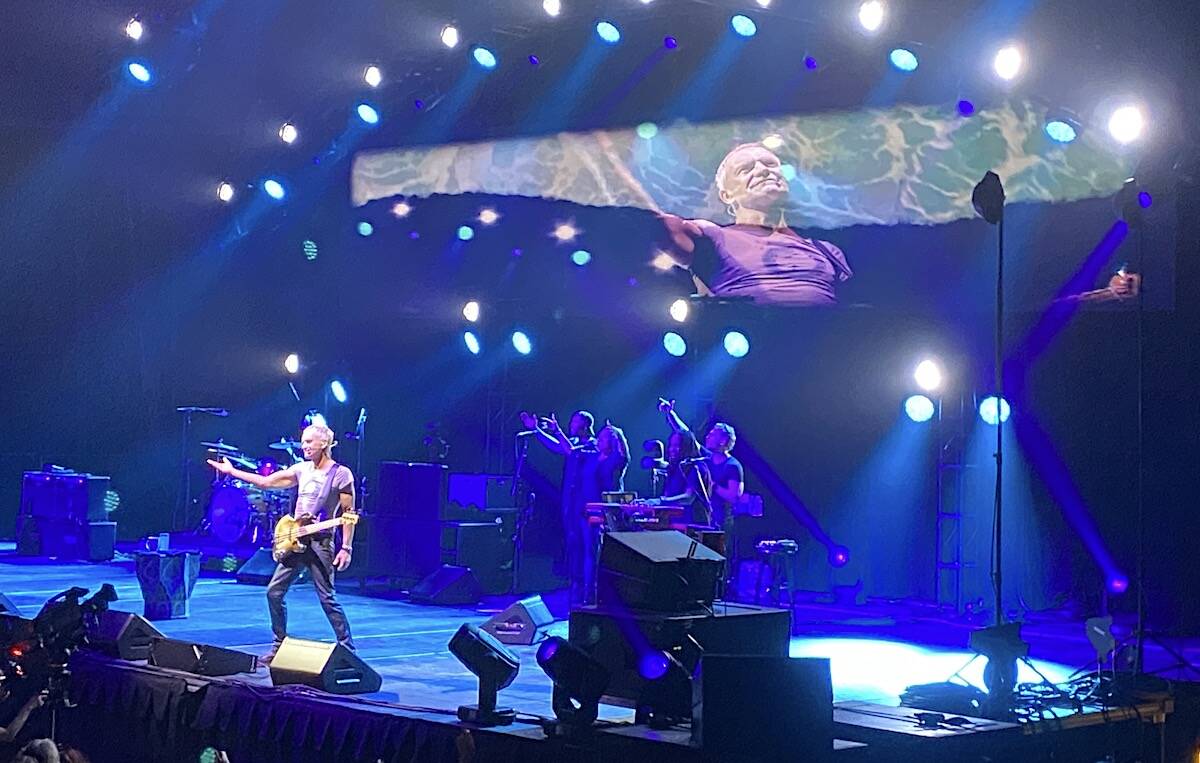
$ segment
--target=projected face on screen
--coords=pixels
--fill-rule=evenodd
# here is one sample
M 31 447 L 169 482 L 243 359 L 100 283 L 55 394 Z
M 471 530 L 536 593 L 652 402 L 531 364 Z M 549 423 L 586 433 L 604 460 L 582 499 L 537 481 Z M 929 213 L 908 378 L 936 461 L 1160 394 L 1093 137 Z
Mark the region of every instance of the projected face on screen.
M 778 214 L 789 193 L 788 183 L 782 172 L 782 163 L 778 156 L 761 144 L 749 143 L 734 148 L 723 160 L 716 173 L 716 181 L 719 197 L 736 221 L 740 210 L 770 215 L 773 210 Z

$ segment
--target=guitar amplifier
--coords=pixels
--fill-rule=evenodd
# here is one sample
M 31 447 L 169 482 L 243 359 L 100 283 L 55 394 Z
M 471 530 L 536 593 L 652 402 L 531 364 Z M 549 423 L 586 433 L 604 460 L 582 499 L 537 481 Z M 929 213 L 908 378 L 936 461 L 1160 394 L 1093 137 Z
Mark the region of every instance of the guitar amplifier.
M 499 594 L 508 592 L 512 585 L 513 542 L 510 535 L 505 534 L 503 524 L 491 522 L 443 522 L 441 534 L 441 560 L 443 564 L 470 568 L 484 594 Z
M 106 521 L 105 498 L 110 486 L 110 477 L 68 472 L 30 472 L 23 473 L 20 514 L 24 516 L 47 517 L 73 520 L 79 523 Z
M 384 516 L 415 520 L 436 520 L 440 518 L 446 501 L 447 489 L 447 466 L 439 464 L 384 461 L 379 464 L 378 480 L 376 484 L 375 503 L 372 512 L 373 516 Z

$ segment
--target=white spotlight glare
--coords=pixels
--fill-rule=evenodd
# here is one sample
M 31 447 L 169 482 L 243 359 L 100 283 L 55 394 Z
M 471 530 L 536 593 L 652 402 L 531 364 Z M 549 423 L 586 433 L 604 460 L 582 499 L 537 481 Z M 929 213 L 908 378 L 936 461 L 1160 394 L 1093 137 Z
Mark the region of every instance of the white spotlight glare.
M 682 298 L 676 300 L 670 305 L 669 310 L 670 317 L 677 322 L 681 323 L 685 322 L 689 314 L 690 308 L 688 301 Z
M 920 388 L 928 392 L 936 391 L 941 386 L 943 379 L 941 370 L 938 364 L 932 360 L 927 359 L 920 362 L 915 369 L 913 376 L 915 381 Z
M 1118 108 L 1113 112 L 1108 121 L 1108 129 L 1111 136 L 1121 144 L 1128 144 L 1133 142 L 1141 136 L 1145 126 L 1145 121 L 1143 113 L 1137 106 L 1126 105 Z
M 756 0 L 757 4 L 762 8 L 766 8 L 770 6 L 772 0 Z
M 443 27 L 440 33 L 440 39 L 443 45 L 448 48 L 455 48 L 459 43 L 460 37 L 458 29 L 454 26 L 448 24 Z
M 216 192 L 217 197 L 221 202 L 228 203 L 235 197 L 235 190 L 233 185 L 227 181 L 223 181 L 218 184 Z
M 287 373 L 293 375 L 298 373 L 300 366 L 300 360 L 298 354 L 292 353 L 285 358 L 284 364 L 284 368 Z
M 412 207 L 407 201 L 399 201 L 393 205 L 392 210 L 391 209 L 393 215 L 398 218 L 402 218 L 408 216 L 412 211 Z
M 144 33 L 144 27 L 142 23 L 137 17 L 132 17 L 125 26 L 125 34 L 131 39 L 135 41 L 140 41 Z
M 858 20 L 863 29 L 869 32 L 875 32 L 879 30 L 883 24 L 885 13 L 885 7 L 881 0 L 869 0 L 860 5 L 858 12 Z
M 298 138 L 298 130 L 295 125 L 290 122 L 285 122 L 280 127 L 278 131 L 279 138 L 286 144 L 294 144 Z
M 561 4 L 561 0 L 543 0 L 542 7 L 547 14 L 552 17 L 557 17 L 561 12 L 562 7 Z
M 369 104 L 365 103 L 361 103 L 356 106 L 356 112 L 359 118 L 367 125 L 375 125 L 379 123 L 380 119 L 380 115 L 377 109 Z
M 344 384 L 341 380 L 335 379 L 330 382 L 329 389 L 332 395 L 337 402 L 344 405 L 348 399 L 348 394 Z
M 494 209 L 489 207 L 480 210 L 477 220 L 484 225 L 493 225 L 499 220 L 500 216 L 498 212 Z
M 1022 50 L 1014 45 L 1006 45 L 998 51 L 993 61 L 993 67 L 998 77 L 1006 81 L 1012 81 L 1021 73 L 1024 63 Z
M 555 225 L 551 235 L 560 243 L 567 243 L 572 241 L 579 235 L 580 231 L 576 228 L 572 222 L 560 222 Z
M 378 88 L 382 81 L 382 73 L 380 68 L 375 65 L 368 65 L 363 72 L 363 78 L 366 84 L 373 88 Z
M 462 316 L 469 322 L 474 323 L 479 320 L 481 312 L 480 302 L 473 300 L 466 302 L 462 309 Z

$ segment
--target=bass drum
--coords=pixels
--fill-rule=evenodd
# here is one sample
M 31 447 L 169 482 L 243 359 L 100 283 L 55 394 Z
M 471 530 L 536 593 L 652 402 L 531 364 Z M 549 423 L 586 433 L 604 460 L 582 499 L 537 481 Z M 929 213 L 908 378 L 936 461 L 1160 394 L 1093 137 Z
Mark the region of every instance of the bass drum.
M 207 515 L 207 522 L 210 534 L 215 538 L 226 543 L 233 543 L 242 538 L 249 527 L 254 508 L 251 501 L 251 491 L 245 483 L 234 481 L 214 486 L 210 500 Z

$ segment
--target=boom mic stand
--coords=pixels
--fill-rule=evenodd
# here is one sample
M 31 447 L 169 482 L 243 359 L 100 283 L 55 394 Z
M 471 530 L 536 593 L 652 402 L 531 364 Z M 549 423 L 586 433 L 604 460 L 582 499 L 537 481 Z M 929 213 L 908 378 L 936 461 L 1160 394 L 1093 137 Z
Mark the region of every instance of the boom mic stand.
M 191 468 L 192 464 L 190 453 L 192 421 L 194 414 L 200 413 L 221 417 L 226 417 L 230 414 L 225 408 L 198 406 L 179 406 L 175 410 L 184 415 L 180 455 L 180 488 L 171 521 L 171 531 L 175 532 L 181 529 L 181 520 L 186 526 L 191 505 Z

